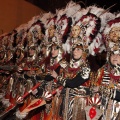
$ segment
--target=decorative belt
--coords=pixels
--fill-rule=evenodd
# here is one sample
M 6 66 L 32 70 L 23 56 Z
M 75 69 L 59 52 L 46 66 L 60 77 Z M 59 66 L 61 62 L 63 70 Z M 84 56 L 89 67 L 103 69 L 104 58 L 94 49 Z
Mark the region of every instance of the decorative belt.
M 70 92 L 74 94 L 79 95 L 85 96 L 86 94 L 86 90 L 84 89 L 71 89 Z

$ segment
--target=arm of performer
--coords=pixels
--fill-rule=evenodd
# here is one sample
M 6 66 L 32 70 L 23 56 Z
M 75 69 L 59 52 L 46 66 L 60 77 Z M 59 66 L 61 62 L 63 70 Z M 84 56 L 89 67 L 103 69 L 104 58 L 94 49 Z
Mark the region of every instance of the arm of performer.
M 113 98 L 115 100 L 119 102 L 120 102 L 120 90 L 115 90 L 114 93 L 115 91 Z
M 120 102 L 120 83 L 119 81 L 116 87 L 116 89 L 114 89 L 113 95 L 113 99 L 117 101 L 118 102 Z
M 51 74 L 47 74 L 44 79 L 46 81 L 53 81 L 51 80 L 55 79 Z M 55 70 L 56 74 L 59 74 L 60 68 L 60 66 Z
M 54 77 L 49 74 L 47 74 L 46 76 L 45 74 L 44 81 L 41 85 L 42 86 L 40 86 L 36 89 L 32 91 L 32 94 L 37 98 L 38 98 L 44 94 L 43 90 L 44 92 L 44 87 L 46 83 L 46 82 L 54 80 Z M 40 75 L 38 74 L 33 78 L 33 77 L 26 74 L 24 74 L 24 78 L 26 79 L 36 79 L 37 81 L 41 81 L 42 80 Z M 58 66 L 56 70 L 55 70 L 58 75 L 60 69 L 60 65 L 59 68 Z
M 89 79 L 90 69 L 91 68 L 84 68 L 84 70 L 83 71 L 78 73 L 74 78 L 70 79 L 59 76 L 58 75 L 55 71 L 52 71 L 51 75 L 58 80 L 58 82 L 62 83 L 63 85 L 63 86 L 71 88 L 75 88 L 83 84 Z

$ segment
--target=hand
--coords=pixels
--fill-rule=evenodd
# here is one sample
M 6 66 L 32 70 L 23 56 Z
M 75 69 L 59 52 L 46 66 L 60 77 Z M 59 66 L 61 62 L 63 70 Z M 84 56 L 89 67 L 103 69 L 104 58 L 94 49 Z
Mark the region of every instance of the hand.
M 50 101 L 52 98 L 52 94 L 48 91 L 44 93 L 44 97 L 46 101 Z
M 56 91 L 57 93 L 55 94 L 59 97 L 61 93 L 62 90 L 58 89 Z
M 20 67 L 18 67 L 18 72 L 22 72 L 20 71 L 24 70 Z
M 23 112 L 17 111 L 16 114 L 17 118 L 22 119 L 23 119 L 29 114 L 27 112 Z
M 55 78 L 57 78 L 58 74 L 53 70 L 52 72 L 51 70 L 51 76 Z
M 81 73 L 82 78 L 87 79 L 89 78 L 90 70 L 91 69 L 87 67 L 83 67 L 82 70 L 82 75 Z
M 115 65 L 115 71 L 116 69 L 115 75 L 118 76 L 120 75 L 120 65 L 116 64 L 118 65 Z
M 18 97 L 16 102 L 19 104 L 22 104 L 23 103 L 23 99 L 20 95 L 20 97 Z
M 0 93 L 0 99 L 2 99 L 4 97 L 5 93 Z
M 32 91 L 32 94 L 35 95 L 38 93 L 38 90 L 36 89 Z

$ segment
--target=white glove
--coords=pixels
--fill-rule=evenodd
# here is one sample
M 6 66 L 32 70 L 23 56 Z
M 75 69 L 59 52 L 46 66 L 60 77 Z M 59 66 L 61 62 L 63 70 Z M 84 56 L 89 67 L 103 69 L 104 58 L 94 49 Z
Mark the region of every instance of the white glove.
M 115 68 L 116 72 L 115 73 L 116 76 L 120 76 L 120 66 L 118 65 L 116 65 Z
M 82 75 L 81 73 L 82 78 L 87 79 L 89 78 L 90 70 L 91 69 L 87 67 L 83 67 L 82 70 Z
M 56 95 L 59 96 L 60 96 L 62 90 L 57 89 L 56 92 L 57 92 Z
M 50 101 L 52 98 L 52 94 L 48 91 L 44 93 L 44 96 L 45 100 Z
M 3 102 L 1 103 L 7 107 L 9 107 L 11 105 L 10 100 L 3 97 L 1 101 Z
M 20 112 L 19 109 L 16 113 L 16 117 L 20 119 L 24 119 L 28 114 L 27 112 Z
M 38 90 L 36 89 L 32 91 L 32 94 L 35 95 L 38 93 Z
M 21 96 L 16 99 L 18 100 L 16 100 L 18 104 L 22 104 L 24 102 L 22 97 Z
M 2 99 L 5 95 L 5 93 L 0 93 L 0 99 Z
M 18 67 L 18 72 L 22 72 L 20 71 L 24 70 L 20 67 Z

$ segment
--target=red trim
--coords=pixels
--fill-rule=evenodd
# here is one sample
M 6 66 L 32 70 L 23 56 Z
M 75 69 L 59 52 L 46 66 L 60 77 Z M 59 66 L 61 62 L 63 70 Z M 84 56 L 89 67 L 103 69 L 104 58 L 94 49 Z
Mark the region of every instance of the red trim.
M 108 22 L 109 26 L 112 26 L 112 24 L 119 23 L 120 23 L 120 17 L 118 18 L 117 18 Z
M 110 73 L 110 78 L 111 78 L 113 79 L 111 80 L 118 81 L 120 80 L 120 76 L 114 76 L 114 75 Z
M 43 100 L 41 99 L 38 100 L 38 101 L 28 107 L 27 109 L 32 109 L 30 108 L 36 107 L 41 104 Z
M 53 64 L 55 65 L 49 67 L 50 70 L 56 70 L 60 65 L 58 62 L 57 64 Z
M 101 69 L 100 72 L 100 77 L 98 79 L 97 84 L 100 85 L 102 81 L 102 78 L 104 74 L 104 69 Z

